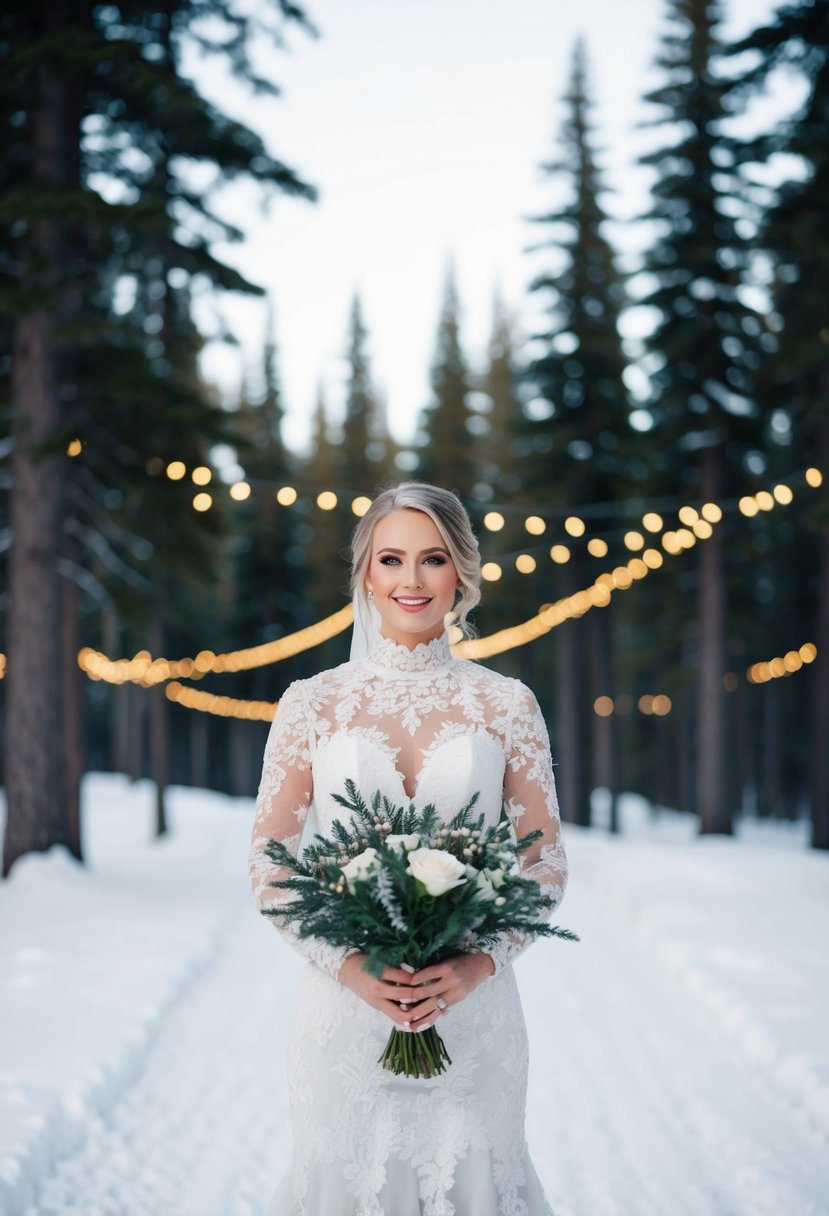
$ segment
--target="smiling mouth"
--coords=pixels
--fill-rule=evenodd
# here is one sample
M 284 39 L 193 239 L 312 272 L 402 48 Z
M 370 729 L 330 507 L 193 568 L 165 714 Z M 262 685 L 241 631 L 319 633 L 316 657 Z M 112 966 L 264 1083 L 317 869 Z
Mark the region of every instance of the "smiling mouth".
M 391 597 L 399 604 L 404 607 L 412 608 L 423 607 L 431 602 L 431 597 Z

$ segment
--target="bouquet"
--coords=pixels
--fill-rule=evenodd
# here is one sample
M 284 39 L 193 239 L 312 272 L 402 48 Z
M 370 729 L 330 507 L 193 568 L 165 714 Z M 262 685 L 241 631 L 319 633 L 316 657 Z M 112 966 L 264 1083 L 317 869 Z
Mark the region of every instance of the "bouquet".
M 572 932 L 546 922 L 555 901 L 538 883 L 520 874 L 516 857 L 542 835 L 536 830 L 516 840 L 507 819 L 485 827 L 483 814 L 473 818 L 477 794 L 447 822 L 439 817 L 431 804 L 419 812 L 412 806 L 397 807 L 377 791 L 367 804 L 350 779 L 345 782 L 346 795 L 333 795 L 348 814 L 348 822 L 335 819 L 330 840 L 317 834 L 297 858 L 280 841 L 270 840 L 265 847 L 269 858 L 291 874 L 268 885 L 289 890 L 293 897 L 263 914 L 296 923 L 300 937 L 311 936 L 365 953 L 365 968 L 379 978 L 385 965 L 413 971 L 455 955 L 484 949 L 505 932 L 579 940 Z M 428 1078 L 443 1072 L 452 1059 L 433 1025 L 425 1031 L 410 1034 L 394 1028 L 380 1062 L 393 1073 Z

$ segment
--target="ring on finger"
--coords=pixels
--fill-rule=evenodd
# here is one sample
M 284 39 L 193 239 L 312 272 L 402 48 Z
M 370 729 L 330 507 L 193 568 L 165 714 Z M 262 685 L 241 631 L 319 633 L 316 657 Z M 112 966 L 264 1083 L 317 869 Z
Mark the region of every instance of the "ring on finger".
M 441 997 L 436 997 L 436 1005 L 439 1010 L 443 1012 L 448 1008 L 448 1004 L 446 1000 Z

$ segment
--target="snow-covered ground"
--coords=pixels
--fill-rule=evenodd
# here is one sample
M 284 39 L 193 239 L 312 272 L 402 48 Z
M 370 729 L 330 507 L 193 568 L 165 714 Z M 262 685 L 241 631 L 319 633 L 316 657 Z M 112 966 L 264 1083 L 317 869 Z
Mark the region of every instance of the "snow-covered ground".
M 558 1216 L 827 1216 L 829 1202 L 829 857 L 808 850 L 803 825 L 743 824 L 737 840 L 698 838 L 690 816 L 651 816 L 639 799 L 627 798 L 624 836 L 566 828 L 572 880 L 560 921 L 580 933 L 581 943 L 538 942 L 517 964 L 531 1038 L 532 1064 L 527 1128 L 533 1157 Z M 283 1054 L 293 993 L 302 962 L 255 911 L 247 889 L 245 863 L 251 803 L 199 791 L 172 790 L 172 836 L 151 843 L 151 788 L 96 774 L 84 783 L 87 867 L 80 867 L 59 850 L 22 860 L 0 893 L 0 1214 L 19 1216 L 259 1216 L 290 1155 Z

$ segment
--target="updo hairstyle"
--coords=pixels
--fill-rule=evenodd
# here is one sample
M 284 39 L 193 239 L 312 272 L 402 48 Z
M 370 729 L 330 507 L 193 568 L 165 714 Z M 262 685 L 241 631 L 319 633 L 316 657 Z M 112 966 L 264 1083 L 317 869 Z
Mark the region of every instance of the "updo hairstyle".
M 450 491 L 429 484 L 411 481 L 381 490 L 355 528 L 351 542 L 352 557 L 350 583 L 351 593 L 367 601 L 365 581 L 370 562 L 372 534 L 378 521 L 396 510 L 407 509 L 420 511 L 431 518 L 441 535 L 457 571 L 461 587 L 452 611 L 453 623 L 458 625 L 466 637 L 471 636 L 472 630 L 465 618 L 480 601 L 480 557 L 478 544 L 466 511 L 457 495 Z

